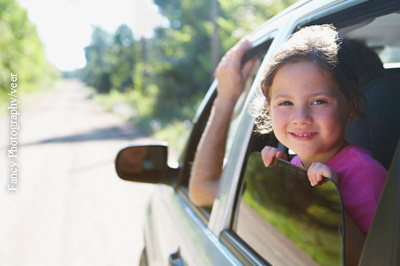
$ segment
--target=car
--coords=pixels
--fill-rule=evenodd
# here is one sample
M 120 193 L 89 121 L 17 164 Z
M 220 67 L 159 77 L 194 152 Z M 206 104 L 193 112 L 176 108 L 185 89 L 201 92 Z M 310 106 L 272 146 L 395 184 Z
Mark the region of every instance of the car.
M 235 107 L 227 139 L 223 171 L 216 199 L 210 208 L 197 206 L 189 199 L 188 188 L 192 165 L 198 144 L 205 128 L 216 93 L 217 81 L 213 82 L 198 109 L 186 144 L 177 163 L 168 161 L 168 144 L 156 142 L 136 144 L 123 148 L 117 155 L 115 163 L 118 176 L 124 180 L 157 184 L 148 204 L 144 233 L 144 247 L 140 265 L 400 265 L 400 158 L 399 154 L 400 116 L 400 1 L 384 0 L 320 0 L 315 1 L 300 1 L 267 21 L 257 30 L 249 35 L 251 49 L 243 56 L 243 61 L 256 58 L 251 75 Z M 330 181 L 321 186 L 311 187 L 305 170 L 280 160 L 273 168 L 264 168 L 260 155 L 261 148 L 266 145 L 278 147 L 282 146 L 272 133 L 262 135 L 254 133 L 255 119 L 249 110 L 255 97 L 260 93 L 259 85 L 272 54 L 294 32 L 305 25 L 334 24 L 342 38 L 362 40 L 377 53 L 384 64 L 385 76 L 372 81 L 361 87 L 367 102 L 365 119 L 358 117 L 347 126 L 346 135 L 348 139 L 369 149 L 371 153 L 389 172 L 370 230 L 364 243 L 358 229 L 343 210 L 340 193 L 334 183 Z

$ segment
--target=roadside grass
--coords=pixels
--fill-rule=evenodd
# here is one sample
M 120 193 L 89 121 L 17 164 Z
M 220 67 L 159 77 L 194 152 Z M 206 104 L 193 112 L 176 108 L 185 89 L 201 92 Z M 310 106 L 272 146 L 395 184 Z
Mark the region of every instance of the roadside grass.
M 192 123 L 188 120 L 184 120 L 186 121 L 175 121 L 162 128 L 159 130 L 155 131 L 153 135 L 156 139 L 168 142 L 168 143 L 171 147 L 173 149 L 177 151 L 182 151 L 186 142 L 186 141 L 189 136 L 190 130 Z
M 176 151 L 181 151 L 183 148 L 190 131 L 192 123 L 188 120 L 180 121 L 181 120 L 165 121 L 152 117 L 152 109 L 155 100 L 154 97 L 144 97 L 133 90 L 132 91 L 123 93 L 115 90 L 113 90 L 108 94 L 97 94 L 93 88 L 90 88 L 93 100 L 102 106 L 107 111 L 116 114 L 126 121 L 133 124 L 153 138 L 157 140 L 168 142 L 169 149 Z
M 32 86 L 24 87 L 23 83 L 16 83 L 18 84 L 16 93 L 14 93 L 19 101 L 18 105 L 19 105 L 18 109 L 24 108 L 34 103 L 43 96 L 50 91 L 59 87 L 64 83 L 64 79 L 58 79 L 44 86 Z M 9 111 L 8 108 L 11 102 L 11 96 L 7 94 L 11 91 L 6 91 L 0 90 L 0 116 L 6 115 Z M 36 89 L 39 88 L 41 89 Z

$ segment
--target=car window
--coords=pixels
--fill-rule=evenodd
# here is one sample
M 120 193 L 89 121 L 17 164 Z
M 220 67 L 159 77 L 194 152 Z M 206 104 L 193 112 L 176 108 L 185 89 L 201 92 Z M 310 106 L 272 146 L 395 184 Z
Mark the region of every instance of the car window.
M 279 161 L 276 166 L 267 169 L 263 164 L 260 153 L 254 152 L 249 156 L 244 178 L 243 189 L 239 194 L 238 207 L 232 229 L 241 239 L 269 263 L 273 265 L 341 265 L 343 260 L 342 211 L 340 196 L 335 184 L 330 181 L 321 186 L 311 187 L 307 177 L 306 170 L 283 161 Z
M 217 82 L 214 82 L 209 93 L 208 97 L 206 97 L 207 102 L 203 102 L 202 112 L 197 117 L 187 144 L 186 151 L 184 152 L 185 156 L 184 155 L 182 170 L 180 173 L 181 186 L 187 187 L 191 169 L 197 148 L 197 146 L 201 138 L 201 136 L 204 131 L 211 112 L 212 106 L 216 96 L 216 92 Z M 227 143 L 225 153 L 225 159 L 230 151 L 230 147 L 232 146 L 234 134 L 238 126 L 240 121 L 239 116 L 243 108 L 245 102 L 250 91 L 251 86 L 259 69 L 261 62 L 261 58 L 257 57 L 248 79 L 246 82 L 244 89 L 237 102 L 235 106 L 230 125 L 228 135 Z
M 216 90 L 217 82 L 214 82 L 211 86 L 208 92 L 200 106 L 198 112 L 195 117 L 193 123 L 193 127 L 187 142 L 184 150 L 182 153 L 182 157 L 180 161 L 181 167 L 179 174 L 179 182 L 183 187 L 187 188 L 189 183 L 189 179 L 193 162 L 197 148 L 198 144 L 205 129 L 216 95 Z
M 194 205 L 190 200 L 188 194 L 188 187 L 191 170 L 198 144 L 204 131 L 211 112 L 212 106 L 217 94 L 217 82 L 215 80 L 203 101 L 194 120 L 194 125 L 181 159 L 181 168 L 179 172 L 180 187 L 179 191 L 192 207 L 194 211 L 198 214 L 205 224 L 207 224 L 211 213 L 211 207 L 202 207 Z M 251 90 L 252 85 L 259 70 L 263 58 L 267 52 L 273 40 L 272 34 L 269 34 L 264 41 L 256 45 L 247 52 L 245 54 L 242 59 L 242 65 L 248 60 L 255 59 L 253 67 L 245 84 L 244 89 L 237 102 L 234 109 L 229 129 L 225 152 L 224 163 L 225 166 L 226 159 L 230 152 L 233 142 L 234 136 L 241 120 L 240 118 L 247 99 Z
M 215 99 L 217 94 L 216 90 L 218 83 L 214 81 L 204 99 L 194 120 L 194 124 L 182 157 L 180 162 L 181 168 L 179 175 L 180 184 L 184 187 L 188 187 L 189 180 L 191 169 L 197 148 L 198 144 L 205 129 Z M 235 106 L 229 130 L 225 154 L 225 159 L 230 151 L 233 141 L 234 134 L 239 124 L 240 119 L 239 118 L 246 100 L 249 94 L 250 90 L 260 66 L 262 60 L 269 48 L 272 42 L 273 38 L 268 38 L 266 41 L 252 48 L 243 57 L 244 61 L 256 58 L 256 60 L 251 71 L 248 79 L 246 82 L 243 92 L 240 96 Z
M 226 146 L 225 151 L 224 162 L 224 166 L 230 153 L 235 139 L 235 134 L 238 130 L 241 119 L 241 114 L 244 114 L 243 109 L 245 105 L 247 99 L 249 95 L 250 90 L 252 87 L 258 72 L 259 72 L 262 61 L 270 46 L 274 38 L 269 38 L 268 40 L 249 51 L 249 59 L 256 58 L 256 60 L 245 84 L 243 92 L 236 103 L 232 117 L 228 133 Z M 244 57 L 248 57 L 245 54 Z M 272 32 L 271 36 L 274 34 Z
M 240 115 L 241 111 L 242 113 L 243 107 L 248 96 L 250 91 L 250 89 L 254 81 L 261 64 L 261 58 L 257 58 L 252 69 L 248 79 L 246 82 L 243 92 L 236 103 L 232 116 L 231 122 L 229 128 L 227 139 L 226 150 L 225 148 L 224 164 L 225 164 L 228 156 L 229 156 L 232 146 L 234 140 L 235 134 L 237 131 L 241 120 Z

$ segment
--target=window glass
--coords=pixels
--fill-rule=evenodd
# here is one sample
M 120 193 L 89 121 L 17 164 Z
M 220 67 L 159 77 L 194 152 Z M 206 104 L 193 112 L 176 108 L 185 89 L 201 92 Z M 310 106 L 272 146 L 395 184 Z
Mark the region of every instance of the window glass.
M 226 148 L 225 153 L 225 157 L 224 164 L 230 152 L 233 142 L 235 133 L 237 132 L 241 119 L 240 120 L 240 115 L 243 109 L 243 107 L 248 96 L 250 91 L 250 89 L 254 81 L 261 64 L 261 57 L 260 57 L 256 59 L 256 60 L 250 73 L 249 77 L 246 82 L 244 88 L 243 92 L 240 96 L 236 103 L 232 116 L 232 118 L 229 129 L 228 134 Z
M 391 64 L 400 62 L 400 48 L 398 36 L 398 27 L 400 18 L 400 14 L 398 13 L 392 13 L 375 18 L 371 18 L 356 25 L 350 25 L 344 28 L 340 29 L 340 31 L 346 38 L 364 41 L 372 49 L 378 54 L 382 63 L 390 65 Z M 359 50 L 354 52 L 360 52 Z
M 261 64 L 272 43 L 275 32 L 271 32 L 266 40 L 260 44 L 252 48 L 243 56 L 242 60 L 256 59 L 244 87 L 243 92 L 238 99 L 233 112 L 229 129 L 227 139 L 225 150 L 224 159 L 224 166 L 231 151 L 236 132 L 237 132 L 241 121 L 242 121 L 243 109 L 245 105 L 254 82 L 257 75 L 260 69 Z
M 197 148 L 203 132 L 204 132 L 212 107 L 216 94 L 216 82 L 214 82 L 202 102 L 196 115 L 194 119 L 194 124 L 189 137 L 186 143 L 186 146 L 181 157 L 180 162 L 182 166 L 179 175 L 180 184 L 185 187 L 188 187 L 189 179 L 193 162 Z
M 379 54 L 381 59 L 383 63 L 387 64 L 394 63 L 399 63 L 400 61 L 400 47 L 388 46 L 386 46 Z
M 312 187 L 307 178 L 306 170 L 283 161 L 279 161 L 274 167 L 266 168 L 263 164 L 260 153 L 253 152 L 249 157 L 245 176 L 245 180 L 236 218 L 236 233 L 261 256 L 273 265 L 341 265 L 343 257 L 342 216 L 340 196 L 335 184 L 329 181 L 322 186 Z

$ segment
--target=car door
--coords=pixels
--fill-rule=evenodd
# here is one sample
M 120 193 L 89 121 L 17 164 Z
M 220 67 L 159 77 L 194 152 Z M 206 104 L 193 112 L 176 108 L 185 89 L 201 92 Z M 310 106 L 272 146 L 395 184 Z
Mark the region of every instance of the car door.
M 253 220 L 260 220 L 265 224 L 265 228 L 272 227 L 274 218 L 266 222 L 263 214 L 270 212 L 264 205 L 252 204 L 265 194 L 285 195 L 286 191 L 278 187 L 273 191 L 267 191 L 269 184 L 262 185 L 262 180 L 260 176 L 257 189 L 265 189 L 254 196 L 249 196 L 246 191 L 248 186 L 245 180 L 241 191 L 241 182 L 238 176 L 246 176 L 246 180 L 253 178 L 244 174 L 256 160 L 245 151 L 248 146 L 248 140 L 252 130 L 249 126 L 254 122 L 249 116 L 243 119 L 233 142 L 235 142 L 232 151 L 233 156 L 228 159 L 228 167 L 224 171 L 217 197 L 210 221 L 210 227 L 215 234 L 220 233 L 220 240 L 225 243 L 233 253 L 240 254 L 241 263 L 291 265 L 301 263 L 301 259 L 296 259 L 294 254 L 303 254 L 298 257 L 304 259 L 304 265 L 319 264 L 328 265 L 332 261 L 334 265 L 342 264 L 353 259 L 345 256 L 348 252 L 336 253 L 334 258 L 326 256 L 334 254 L 332 250 L 316 252 L 320 249 L 323 243 L 312 244 L 312 242 L 297 242 L 289 237 L 302 234 L 302 231 L 285 234 L 289 229 L 272 228 L 271 231 L 279 232 L 280 238 L 261 234 L 263 229 L 252 231 L 253 239 L 245 235 L 246 230 L 255 228 L 253 222 L 244 223 L 244 227 L 240 225 L 250 213 L 260 214 Z M 322 8 L 320 12 L 313 13 L 310 9 L 310 5 L 306 5 L 293 15 L 293 19 L 299 18 L 292 30 L 296 30 L 298 25 L 333 23 L 338 26 L 339 31 L 342 36 L 356 37 L 363 36 L 372 37 L 374 30 L 377 35 L 384 21 L 391 21 L 396 16 L 395 12 L 399 7 L 395 1 L 368 1 L 364 3 L 349 1 L 342 5 Z M 312 202 L 312 209 L 302 209 L 311 213 L 326 212 L 323 216 L 331 217 L 332 214 L 327 212 L 328 207 Z M 331 236 L 325 238 L 332 238 L 328 243 L 341 243 L 335 250 L 345 249 L 345 241 L 352 250 L 356 247 L 348 244 L 343 234 L 335 240 Z M 279 239 L 286 238 L 283 246 L 294 246 L 296 251 L 286 253 L 282 252 L 273 239 Z M 265 140 L 264 145 L 278 146 L 271 136 L 264 136 Z M 399 123 L 392 119 L 392 132 L 398 135 L 395 131 Z M 398 221 L 396 214 L 391 222 L 397 229 Z M 287 210 L 288 216 L 285 220 L 293 220 L 291 211 Z M 342 221 L 348 218 L 341 211 L 339 216 Z M 259 173 L 265 171 L 261 166 L 253 173 Z M 391 249 L 394 254 L 399 254 L 395 247 L 391 245 Z M 276 37 L 280 40 L 287 37 L 283 34 Z M 291 196 L 301 192 L 293 189 Z M 250 156 L 251 160 L 248 165 L 246 156 Z M 281 254 L 274 259 L 271 254 Z M 301 235 L 301 239 L 313 237 Z M 392 233 L 397 234 L 396 230 L 387 230 Z M 290 22 L 285 30 L 290 30 Z M 329 192 L 337 197 L 338 193 Z M 369 40 L 372 46 L 375 40 Z M 394 108 L 399 105 L 389 104 Z M 258 244 L 254 239 L 260 240 Z M 254 209 L 248 208 L 255 205 Z M 393 100 L 387 95 L 387 99 Z M 301 221 L 296 217 L 295 221 Z M 388 257 L 394 257 L 393 253 Z M 267 172 L 263 176 L 268 176 Z M 350 221 L 345 224 L 350 225 Z M 306 228 L 306 232 L 311 231 Z M 380 140 L 384 142 L 385 138 Z M 397 113 L 394 117 L 398 117 Z M 344 221 L 342 224 L 344 229 Z M 348 265 L 352 265 L 349 261 Z
M 164 265 L 168 263 L 191 265 L 203 265 L 207 264 L 222 265 L 230 265 L 240 263 L 235 255 L 227 250 L 219 240 L 219 234 L 214 234 L 208 226 L 211 208 L 203 208 L 195 206 L 188 197 L 188 181 L 190 177 L 191 167 L 199 140 L 207 122 L 216 93 L 217 82 L 214 82 L 202 103 L 194 120 L 194 125 L 186 146 L 181 158 L 178 173 L 179 183 L 174 186 L 158 185 L 152 195 L 145 224 L 145 238 L 147 257 L 150 265 Z M 272 35 L 267 34 L 260 39 L 253 40 L 254 47 L 244 56 L 244 61 L 254 58 L 258 58 L 255 63 L 250 77 L 241 96 L 237 102 L 231 123 L 230 136 L 227 147 L 227 155 L 233 145 L 233 136 L 241 120 L 241 114 L 262 59 L 272 42 Z
M 400 156 L 399 152 L 400 148 L 400 143 L 399 141 L 390 169 L 388 176 L 388 179 L 385 185 L 369 234 L 365 244 L 360 264 L 364 266 L 375 265 L 400 265 L 400 167 Z
M 187 190 L 191 167 L 199 140 L 206 124 L 215 94 L 216 82 L 212 85 L 196 116 L 194 127 L 180 162 L 179 178 L 180 182 L 174 187 L 160 185 L 152 198 L 146 224 L 146 244 L 148 248 L 148 257 L 157 265 L 164 265 L 168 263 L 183 263 L 189 265 L 206 265 L 267 264 L 277 262 L 277 259 L 288 258 L 287 264 L 306 263 L 344 262 L 343 233 L 335 235 L 331 231 L 342 232 L 344 218 L 341 209 L 339 217 L 338 195 L 331 185 L 327 194 L 333 198 L 336 205 L 331 202 L 331 198 L 325 199 L 320 195 L 325 193 L 313 193 L 317 196 L 310 198 L 304 196 L 305 192 L 299 189 L 269 191 L 261 190 L 254 190 L 254 182 L 260 178 L 258 172 L 263 176 L 278 175 L 267 173 L 259 165 L 259 151 L 262 145 L 279 145 L 272 134 L 260 137 L 260 141 L 253 140 L 254 119 L 247 112 L 251 99 L 254 95 L 256 84 L 262 75 L 260 71 L 252 88 L 244 94 L 238 102 L 233 118 L 227 143 L 224 171 L 217 197 L 211 209 L 197 207 L 189 200 Z M 389 10 L 384 4 L 378 6 L 376 1 L 368 1 L 357 6 L 360 1 L 347 1 L 340 5 L 324 8 L 320 7 L 321 12 L 313 13 L 309 5 L 301 6 L 296 13 L 284 16 L 271 22 L 270 28 L 275 30 L 263 32 L 270 42 L 270 51 L 276 49 L 298 25 L 306 25 L 314 23 L 335 23 L 347 30 L 351 30 L 353 26 L 373 18 L 367 16 L 368 11 L 379 14 L 379 7 Z M 262 204 L 254 204 L 257 198 L 267 194 L 277 194 L 283 197 L 289 190 L 291 196 L 301 195 L 308 201 L 300 202 L 298 208 L 307 213 L 306 218 L 314 224 L 322 225 L 322 230 L 306 235 L 301 234 L 313 230 L 303 226 L 305 222 L 292 214 L 289 207 L 271 211 L 267 202 L 279 202 L 279 197 L 260 201 Z M 300 224 L 287 226 L 289 229 L 279 227 L 273 220 L 283 213 L 289 214 L 280 219 L 290 224 L 298 221 Z M 320 240 L 328 238 L 334 245 L 315 254 L 315 250 L 319 248 Z M 304 179 L 298 178 L 305 174 L 289 175 L 285 178 L 295 180 L 292 186 L 304 186 Z M 278 212 L 276 216 L 266 221 L 266 212 Z M 253 231 L 253 220 L 258 220 L 262 227 Z M 257 40 L 262 33 L 258 32 L 253 42 L 259 44 L 268 42 Z M 274 232 L 272 236 L 262 234 L 263 227 L 271 229 L 266 233 Z M 264 69 L 270 56 L 269 52 L 260 68 Z M 324 220 L 325 215 L 332 218 L 335 222 L 331 224 Z M 287 233 L 292 227 L 303 228 L 293 233 Z M 284 252 L 283 246 L 292 246 L 290 250 Z M 271 182 L 258 188 L 266 189 Z M 315 240 L 308 242 L 302 240 L 308 238 Z M 301 241 L 291 238 L 298 235 Z M 245 221 L 252 214 L 253 219 Z M 292 168 L 284 164 L 282 168 Z M 279 25 L 285 26 L 278 31 Z M 394 224 L 399 222 L 395 219 Z M 392 1 L 382 1 L 387 3 Z M 301 185 L 296 183 L 301 181 Z M 328 232 L 324 231 L 328 227 Z M 329 257 L 334 253 L 334 257 Z

